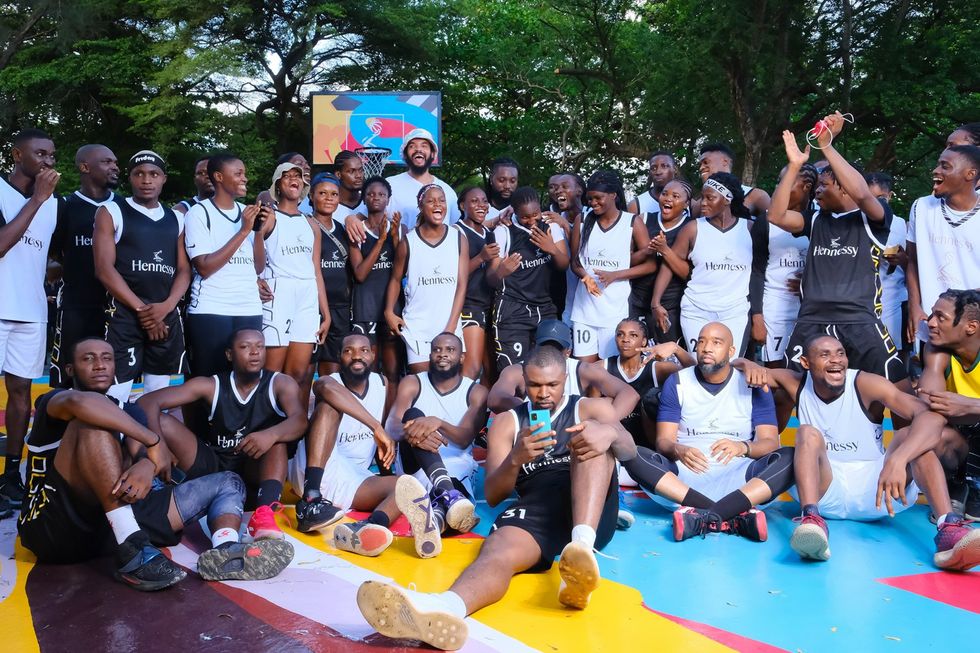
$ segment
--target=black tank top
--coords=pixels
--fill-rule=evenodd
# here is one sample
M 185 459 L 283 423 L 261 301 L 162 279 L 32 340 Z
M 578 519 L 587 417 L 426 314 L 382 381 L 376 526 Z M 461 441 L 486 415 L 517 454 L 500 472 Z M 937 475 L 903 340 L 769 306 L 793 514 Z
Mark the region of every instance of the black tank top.
M 463 306 L 469 309 L 480 309 L 485 310 L 491 308 L 493 297 L 493 291 L 486 279 L 486 271 L 488 263 L 484 262 L 469 274 L 467 287 Z M 460 221 L 457 225 L 459 229 L 465 236 L 467 240 L 470 259 L 479 256 L 484 246 L 496 242 L 492 231 L 485 229 L 482 236 L 472 228 Z
M 885 219 L 883 223 L 873 225 L 859 209 L 836 217 L 828 211 L 822 210 L 813 216 L 805 215 L 803 232 L 810 240 L 801 284 L 802 300 L 798 321 L 814 323 L 865 323 L 874 321 L 881 316 L 881 286 L 878 271 L 881 256 L 889 233 L 892 213 L 887 204 L 882 203 L 885 210 Z
M 647 276 L 638 278 L 631 281 L 631 303 L 642 306 L 650 306 L 653 288 L 657 272 Z M 687 281 L 673 274 L 661 298 L 661 305 L 668 309 L 673 309 L 679 307 Z M 659 234 L 662 228 L 659 221 L 661 213 L 646 213 L 644 221 L 648 234 L 651 239 Z M 672 247 L 684 225 L 693 219 L 686 214 L 671 230 L 664 230 L 667 246 Z M 658 265 L 665 265 L 662 257 L 657 256 Z
M 235 448 L 244 437 L 255 431 L 260 431 L 284 421 L 286 417 L 276 402 L 273 390 L 274 380 L 278 373 L 263 371 L 258 383 L 249 395 L 243 399 L 239 398 L 232 376 L 234 372 L 224 372 L 213 377 L 215 381 L 215 396 L 212 412 L 208 421 L 208 430 L 205 442 L 220 453 L 233 454 Z
M 345 229 L 337 220 L 333 220 L 333 227 L 329 231 L 320 224 L 321 236 L 321 275 L 323 279 L 329 305 L 331 309 L 348 309 L 351 302 L 351 279 L 348 269 L 348 264 L 350 244 Z
M 639 395 L 642 400 L 651 389 L 657 387 L 657 382 L 655 374 L 655 368 L 656 362 L 652 361 L 641 368 L 637 377 L 632 380 L 627 379 L 620 368 L 619 361 L 619 355 L 615 355 L 606 360 L 606 370 L 614 377 L 623 381 L 632 387 Z M 642 419 L 640 413 L 642 401 L 639 401 L 628 416 L 621 420 L 622 425 L 635 437 L 643 435 Z
M 516 488 L 519 495 L 524 495 L 530 481 L 549 474 L 570 472 L 570 452 L 569 443 L 572 436 L 566 430 L 578 422 L 576 406 L 581 396 L 571 395 L 566 397 L 559 409 L 551 417 L 552 429 L 556 433 L 555 438 L 556 442 L 551 451 L 538 457 L 522 466 L 518 473 Z M 514 409 L 518 422 L 517 433 L 530 426 L 530 402 L 526 402 Z
M 73 193 L 63 200 L 59 217 L 57 238 L 62 255 L 63 275 L 64 283 L 61 292 L 59 306 L 64 309 L 97 309 L 104 308 L 106 301 L 106 290 L 96 277 L 92 245 L 95 215 L 100 206 Z
M 363 283 L 355 282 L 353 292 L 353 322 L 383 322 L 386 289 L 391 276 L 394 259 L 394 249 L 390 236 L 383 245 L 379 256 Z M 360 247 L 361 254 L 366 257 L 380 238 L 367 230 L 365 240 Z
M 145 302 L 160 302 L 167 298 L 172 287 L 177 265 L 177 243 L 179 235 L 179 223 L 174 211 L 164 206 L 164 216 L 156 221 L 130 206 L 126 199 L 117 197 L 115 201 L 121 210 L 123 226 L 121 238 L 116 245 L 116 268 L 134 294 Z
M 529 231 L 522 227 L 511 222 L 507 226 L 510 241 L 506 256 L 515 253 L 521 254 L 522 260 L 520 266 L 512 274 L 504 278 L 502 288 L 502 296 L 509 300 L 536 306 L 552 304 L 550 284 L 552 255 L 544 253 L 531 242 Z M 549 225 L 540 220 L 534 228 L 549 232 Z

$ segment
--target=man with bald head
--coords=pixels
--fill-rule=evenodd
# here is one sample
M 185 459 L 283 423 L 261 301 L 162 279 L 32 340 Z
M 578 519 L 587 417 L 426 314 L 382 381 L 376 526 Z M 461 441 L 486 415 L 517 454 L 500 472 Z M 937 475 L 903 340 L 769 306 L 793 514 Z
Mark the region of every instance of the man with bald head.
M 628 461 L 626 467 L 647 493 L 659 503 L 672 507 L 680 504 L 673 517 L 674 537 L 678 541 L 710 532 L 730 532 L 758 541 L 767 540 L 765 513 L 752 507 L 767 503 L 792 485 L 792 448 L 780 446 L 772 395 L 763 389 L 750 387 L 743 372 L 732 368 L 731 359 L 735 352 L 732 333 L 723 323 L 710 322 L 700 331 L 696 346 L 697 365 L 679 370 L 665 381 L 660 397 L 656 442 L 658 454 L 641 448 L 638 461 Z
M 803 373 L 787 369 L 766 369 L 743 359 L 736 363 L 755 387 L 779 387 L 796 400 L 800 426 L 797 432 L 794 462 L 798 498 L 803 511 L 789 544 L 804 559 L 824 561 L 830 558 L 829 531 L 824 518 L 871 520 L 892 516 L 914 504 L 920 488 L 924 491 L 937 518 L 935 565 L 943 569 L 964 571 L 980 563 L 980 532 L 967 527 L 963 515 L 953 512 L 942 467 L 936 452 L 941 445 L 941 433 L 946 420 L 923 401 L 898 389 L 883 376 L 848 368 L 848 358 L 843 344 L 828 334 L 809 339 L 801 359 Z M 912 422 L 908 427 L 897 430 L 886 452 L 883 444 L 883 409 Z
M 50 382 L 53 387 L 70 387 L 71 381 L 64 368 L 69 362 L 67 354 L 77 342 L 88 337 L 105 337 L 105 321 L 106 290 L 96 277 L 92 246 L 95 215 L 98 208 L 115 200 L 114 190 L 119 183 L 119 168 L 116 156 L 107 146 L 99 144 L 86 144 L 78 149 L 75 156 L 75 165 L 79 173 L 80 187 L 70 195 L 62 198 L 59 204 L 58 223 L 51 249 L 51 256 L 62 263 L 64 283 L 59 293 L 50 369 Z

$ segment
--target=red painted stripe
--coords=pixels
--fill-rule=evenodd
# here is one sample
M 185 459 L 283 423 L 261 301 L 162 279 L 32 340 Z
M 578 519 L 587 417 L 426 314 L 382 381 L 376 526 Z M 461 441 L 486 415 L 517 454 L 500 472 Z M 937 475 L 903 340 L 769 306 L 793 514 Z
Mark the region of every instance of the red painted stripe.
M 701 623 L 689 620 L 655 610 L 644 604 L 645 609 L 705 636 L 721 644 L 740 652 L 765 653 L 783 653 L 784 649 L 779 648 Z
M 878 582 L 965 610 L 980 614 L 980 573 L 957 573 L 940 571 L 928 573 L 897 577 L 878 579 Z

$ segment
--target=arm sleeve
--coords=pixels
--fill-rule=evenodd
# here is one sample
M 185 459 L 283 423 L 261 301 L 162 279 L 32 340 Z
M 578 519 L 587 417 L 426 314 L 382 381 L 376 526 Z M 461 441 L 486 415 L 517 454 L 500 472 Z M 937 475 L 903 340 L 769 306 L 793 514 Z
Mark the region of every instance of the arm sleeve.
M 752 423 L 753 429 L 761 425 L 768 425 L 777 426 L 774 401 L 772 392 L 766 392 L 760 388 L 752 388 Z
M 754 315 L 763 313 L 764 285 L 769 256 L 769 222 L 762 219 L 756 219 L 753 224 L 751 230 L 752 246 L 753 250 L 751 275 L 749 288 L 750 314 Z
M 678 381 L 677 373 L 670 375 L 665 382 L 662 390 L 660 394 L 660 402 L 657 417 L 657 422 L 679 423 L 681 415 L 681 409 L 677 387 Z

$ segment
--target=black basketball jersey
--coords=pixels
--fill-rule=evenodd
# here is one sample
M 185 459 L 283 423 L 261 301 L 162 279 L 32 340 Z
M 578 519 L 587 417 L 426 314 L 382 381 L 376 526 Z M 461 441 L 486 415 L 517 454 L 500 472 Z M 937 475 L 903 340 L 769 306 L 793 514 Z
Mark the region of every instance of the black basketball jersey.
M 354 282 L 352 312 L 354 322 L 382 322 L 384 318 L 385 294 L 388 283 L 391 276 L 395 252 L 390 236 L 383 245 L 379 256 L 368 275 L 362 283 Z M 366 230 L 365 240 L 360 247 L 361 254 L 366 257 L 380 238 Z
M 104 307 L 106 300 L 106 290 L 96 278 L 92 245 L 95 215 L 102 204 L 116 199 L 110 191 L 107 201 L 97 202 L 76 191 L 62 199 L 59 209 L 58 224 L 55 236 L 55 251 L 61 254 L 63 270 L 63 284 L 59 299 L 59 307 L 65 309 L 98 309 Z
M 881 202 L 886 214 L 883 223 L 873 224 L 860 210 L 838 215 L 822 210 L 815 214 L 804 215 L 803 235 L 809 236 L 809 245 L 801 285 L 802 300 L 798 321 L 814 323 L 863 323 L 872 322 L 881 316 L 881 286 L 878 271 L 882 253 L 889 234 L 892 212 L 886 203 Z
M 540 306 L 552 304 L 550 281 L 552 256 L 543 252 L 530 240 L 530 231 L 512 221 L 507 226 L 509 238 L 508 251 L 504 252 L 504 257 L 515 253 L 520 254 L 522 258 L 520 265 L 513 273 L 503 279 L 501 294 L 505 299 L 528 305 Z M 540 229 L 546 233 L 550 232 L 549 225 L 540 220 L 534 228 Z
M 560 473 L 569 473 L 571 457 L 569 443 L 572 437 L 566 429 L 578 423 L 577 406 L 580 396 L 576 395 L 566 395 L 557 409 L 551 416 L 552 429 L 555 433 L 555 443 L 551 450 L 524 464 L 518 472 L 516 488 L 519 495 L 524 495 L 523 490 L 531 479 L 543 474 Z M 518 422 L 516 434 L 530 426 L 530 416 L 531 402 L 527 402 L 513 409 Z
M 169 207 L 163 206 L 164 216 L 156 221 L 131 206 L 125 198 L 116 198 L 116 204 L 120 207 L 123 227 L 120 239 L 116 246 L 116 268 L 134 294 L 145 302 L 152 303 L 164 301 L 170 294 L 177 267 L 177 246 L 180 230 L 177 216 Z
M 260 431 L 275 425 L 285 420 L 286 416 L 277 403 L 274 392 L 274 380 L 278 373 L 262 371 L 259 381 L 248 396 L 241 398 L 234 383 L 234 372 L 228 371 L 214 376 L 215 386 L 215 396 L 212 402 L 212 409 L 208 422 L 208 431 L 204 439 L 207 444 L 219 452 L 232 454 L 242 439 L 254 431 Z
M 470 272 L 464 302 L 466 308 L 489 309 L 492 304 L 493 296 L 493 291 L 486 278 L 487 263 L 483 262 L 474 270 Z M 461 220 L 456 224 L 467 240 L 470 259 L 479 256 L 485 246 L 496 242 L 492 231 L 484 228 L 482 235 Z
M 347 309 L 351 302 L 351 279 L 348 269 L 350 243 L 343 225 L 334 219 L 332 228 L 328 230 L 320 223 L 321 237 L 321 272 L 327 296 L 329 306 L 333 309 Z
M 612 376 L 621 380 L 630 385 L 639 395 L 641 399 L 652 389 L 658 386 L 655 371 L 655 361 L 646 364 L 641 367 L 636 377 L 630 380 L 619 365 L 619 354 L 606 359 L 606 369 Z M 640 413 L 642 402 L 638 402 L 629 415 L 621 420 L 622 425 L 635 437 L 641 436 L 643 432 L 642 419 Z
M 644 222 L 648 235 L 652 239 L 663 230 L 668 247 L 672 247 L 684 225 L 693 219 L 686 213 L 675 226 L 668 230 L 662 228 L 660 212 L 645 213 Z M 651 275 L 631 280 L 631 301 L 642 306 L 647 306 L 651 303 L 653 287 L 657 271 Z M 679 306 L 687 281 L 673 274 L 661 298 L 661 305 L 667 308 L 674 308 Z M 657 258 L 659 265 L 666 265 L 658 254 Z

